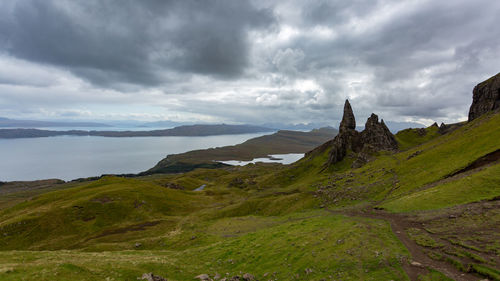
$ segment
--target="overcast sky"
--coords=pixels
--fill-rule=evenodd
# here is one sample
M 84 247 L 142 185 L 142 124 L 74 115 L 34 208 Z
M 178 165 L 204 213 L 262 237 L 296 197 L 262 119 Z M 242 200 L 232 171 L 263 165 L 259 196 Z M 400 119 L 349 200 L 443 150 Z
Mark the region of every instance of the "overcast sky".
M 359 123 L 363 123 L 372 111 L 385 120 L 422 122 L 427 125 L 435 121 L 448 123 L 466 119 L 475 85 L 500 71 L 500 1 L 490 0 L 404 1 L 398 0 L 262 1 L 120 0 L 0 0 L 0 116 L 21 119 L 113 119 L 164 120 L 221 123 L 253 123 L 277 122 L 290 123 L 325 122 L 337 126 L 341 117 L 344 100 L 349 97 Z

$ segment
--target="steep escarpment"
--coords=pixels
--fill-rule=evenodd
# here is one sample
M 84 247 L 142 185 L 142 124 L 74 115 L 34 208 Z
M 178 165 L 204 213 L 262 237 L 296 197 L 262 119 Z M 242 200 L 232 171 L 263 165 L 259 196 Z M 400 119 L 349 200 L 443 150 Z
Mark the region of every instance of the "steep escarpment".
M 476 85 L 473 91 L 473 101 L 469 111 L 468 121 L 471 121 L 480 116 L 486 113 L 500 108 L 500 73 L 485 81 L 480 83 Z

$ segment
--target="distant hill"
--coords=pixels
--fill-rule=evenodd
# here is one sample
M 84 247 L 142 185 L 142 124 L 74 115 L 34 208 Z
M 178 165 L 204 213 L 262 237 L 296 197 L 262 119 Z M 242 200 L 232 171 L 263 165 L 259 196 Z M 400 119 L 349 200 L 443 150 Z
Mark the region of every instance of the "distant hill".
M 166 121 L 156 121 L 143 123 L 140 125 L 137 126 L 140 127 L 144 127 L 142 128 L 152 127 L 156 128 L 160 127 L 169 128 L 181 126 L 185 125 L 189 125 L 188 124 L 172 121 L 164 120 Z
M 46 137 L 66 135 L 79 136 L 91 136 L 114 137 L 134 137 L 157 136 L 200 136 L 223 135 L 240 134 L 264 132 L 269 132 L 274 130 L 272 129 L 258 126 L 246 125 L 231 125 L 221 124 L 219 125 L 197 125 L 181 126 L 170 129 L 145 131 L 91 131 L 79 130 L 59 131 L 32 129 L 0 129 L 0 138 L 27 138 Z
M 93 122 L 62 122 L 48 121 L 26 120 L 22 120 L 12 119 L 0 117 L 0 127 L 15 128 L 25 128 L 48 127 L 111 127 L 110 125 L 101 123 Z
M 183 172 L 202 167 L 207 168 L 211 168 L 225 165 L 214 161 L 237 160 L 251 160 L 255 158 L 266 157 L 271 154 L 305 153 L 333 138 L 338 132 L 336 129 L 329 127 L 319 129 L 315 129 L 309 132 L 282 130 L 270 135 L 263 136 L 251 139 L 238 145 L 190 151 L 185 153 L 169 155 L 158 163 L 155 167 L 143 173 L 144 174 Z

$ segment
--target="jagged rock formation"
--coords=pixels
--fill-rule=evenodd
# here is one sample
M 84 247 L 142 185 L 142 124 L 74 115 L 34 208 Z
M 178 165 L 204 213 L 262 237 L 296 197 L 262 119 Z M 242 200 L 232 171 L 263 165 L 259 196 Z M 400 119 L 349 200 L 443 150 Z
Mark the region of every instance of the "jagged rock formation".
M 439 127 L 438 132 L 441 134 L 446 134 L 451 132 L 459 128 L 465 124 L 466 124 L 465 120 L 464 122 L 461 122 L 449 124 L 441 123 L 441 125 Z
M 474 87 L 473 94 L 473 101 L 469 111 L 469 115 L 468 120 L 469 122 L 478 117 L 490 111 L 495 110 L 500 108 L 500 73 L 485 81 L 480 83 Z
M 368 119 L 365 125 L 365 130 L 361 134 L 361 143 L 364 145 L 368 145 L 372 146 L 376 150 L 392 150 L 397 149 L 398 145 L 396 140 L 394 136 L 385 124 L 384 121 L 378 122 L 378 116 L 372 113 Z
M 360 133 L 355 130 L 356 122 L 351 106 L 347 99 L 345 103 L 343 117 L 339 127 L 340 128 L 339 133 L 332 142 L 332 149 L 329 158 L 328 165 L 341 161 L 346 155 L 349 150 L 359 154 L 353 166 L 358 167 L 368 161 L 368 154 L 370 151 L 389 150 L 394 150 L 398 148 L 397 142 L 394 136 L 387 127 L 383 120 L 378 121 L 378 116 L 372 113 L 365 125 L 365 129 Z

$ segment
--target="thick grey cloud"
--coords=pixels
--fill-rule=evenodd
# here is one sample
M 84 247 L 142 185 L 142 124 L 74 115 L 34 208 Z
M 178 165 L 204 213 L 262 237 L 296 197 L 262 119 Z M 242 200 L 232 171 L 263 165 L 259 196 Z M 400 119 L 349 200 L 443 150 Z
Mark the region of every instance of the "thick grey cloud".
M 88 79 L 95 84 L 106 85 L 117 83 L 125 83 L 151 85 L 159 84 L 166 78 L 161 75 L 168 71 L 180 71 L 213 75 L 225 78 L 238 77 L 248 65 L 248 43 L 247 32 L 256 29 L 266 28 L 274 22 L 271 11 L 257 10 L 247 2 L 223 1 L 175 1 L 153 0 L 140 1 L 126 0 L 103 1 L 29 0 L 14 2 L 0 12 L 2 18 L 1 39 L 5 52 L 18 58 L 65 67 L 78 76 Z
M 372 111 L 388 121 L 453 122 L 466 118 L 473 86 L 500 71 L 500 31 L 497 27 L 500 3 L 488 0 L 463 0 L 441 1 L 419 0 L 343 0 L 283 1 L 251 0 L 247 1 L 215 0 L 156 1 L 110 0 L 4 0 L 0 4 L 0 115 L 21 116 L 27 111 L 34 116 L 52 116 L 84 113 L 81 118 L 101 117 L 113 114 L 126 117 L 169 118 L 195 121 L 258 123 L 273 122 L 325 122 L 335 126 L 341 117 L 343 101 L 350 98 L 360 124 Z

